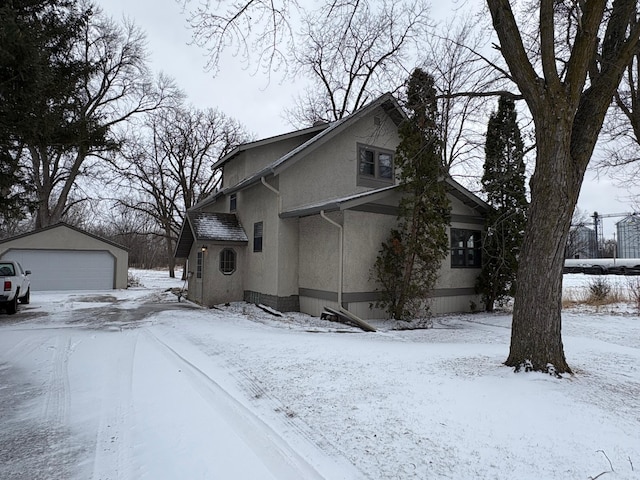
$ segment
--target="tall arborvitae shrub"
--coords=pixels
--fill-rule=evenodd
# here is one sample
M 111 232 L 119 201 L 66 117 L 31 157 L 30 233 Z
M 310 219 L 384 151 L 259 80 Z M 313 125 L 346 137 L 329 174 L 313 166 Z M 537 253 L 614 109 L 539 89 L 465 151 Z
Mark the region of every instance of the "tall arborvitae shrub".
M 399 210 L 398 227 L 391 232 L 389 240 L 383 243 L 374 267 L 374 274 L 381 288 L 381 298 L 377 305 L 385 309 L 393 319 L 408 320 L 429 315 L 428 297 L 437 279 L 439 268 L 449 249 L 446 231 L 450 216 L 450 206 L 446 194 L 441 157 L 441 141 L 438 132 L 436 95 L 432 76 L 417 68 L 408 81 L 406 106 L 408 117 L 399 128 L 400 142 L 396 150 L 395 167 L 403 195 Z
M 485 160 L 482 184 L 488 202 L 492 207 L 487 218 L 487 230 L 483 245 L 483 267 L 477 283 L 477 290 L 482 296 L 486 311 L 493 311 L 496 302 L 500 302 L 515 294 L 518 259 L 526 222 L 527 202 L 525 184 L 525 168 L 523 156 L 523 143 L 518 125 L 514 101 L 504 96 L 500 98 L 497 112 L 491 114 L 488 124 L 485 149 Z

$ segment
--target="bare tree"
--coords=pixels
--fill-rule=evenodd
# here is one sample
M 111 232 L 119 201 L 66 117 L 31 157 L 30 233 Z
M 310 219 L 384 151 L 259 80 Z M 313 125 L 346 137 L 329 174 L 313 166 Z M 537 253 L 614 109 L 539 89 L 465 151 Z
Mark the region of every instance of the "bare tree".
M 358 109 L 375 97 L 385 92 L 395 92 L 402 86 L 408 74 L 405 64 L 418 58 L 417 40 L 424 37 L 428 24 L 428 8 L 419 0 L 410 1 L 382 2 L 335 2 L 327 3 L 317 10 L 306 14 L 292 54 L 296 72 L 312 79 L 312 83 L 302 95 L 297 97 L 296 108 L 287 112 L 296 126 L 312 124 L 317 121 L 332 121 L 340 119 Z
M 74 204 L 86 200 L 76 186 L 79 178 L 92 174 L 95 165 L 104 155 L 119 148 L 114 131 L 117 126 L 128 121 L 137 115 L 153 111 L 163 106 L 168 99 L 178 95 L 172 83 L 162 76 L 153 81 L 146 64 L 145 39 L 143 33 L 133 24 L 118 25 L 101 14 L 99 10 L 87 5 L 87 18 L 82 34 L 69 53 L 71 62 L 87 66 L 76 79 L 76 83 L 65 104 L 60 107 L 60 119 L 71 124 L 63 136 L 36 135 L 26 140 L 28 169 L 37 195 L 36 227 L 43 227 L 60 221 Z
M 640 50 L 635 52 L 630 62 L 627 66 L 615 96 L 614 108 L 610 110 L 604 130 L 606 139 L 603 148 L 603 154 L 599 160 L 597 167 L 606 172 L 622 186 L 631 189 L 639 186 L 640 170 Z M 630 197 L 640 201 L 640 195 L 630 195 Z
M 488 94 L 499 85 L 500 77 L 481 53 L 487 49 L 488 38 L 482 29 L 477 28 L 478 16 L 468 14 L 445 22 L 435 34 L 424 37 L 424 60 L 427 70 L 433 73 L 438 91 L 441 133 L 441 137 L 444 141 L 442 153 L 444 166 L 446 171 L 462 175 L 477 175 L 483 159 L 484 137 L 482 133 L 486 127 L 486 120 L 490 113 L 490 104 L 484 94 Z
M 130 267 L 145 269 L 152 269 L 166 267 L 167 263 L 164 240 L 154 220 L 143 212 L 129 208 L 121 203 L 116 203 L 107 208 L 100 209 L 98 217 L 93 216 L 91 224 L 85 226 L 86 230 L 115 242 L 127 248 L 129 254 L 128 259 Z M 131 197 L 126 203 L 133 204 L 137 202 Z M 133 192 L 130 196 L 134 196 L 137 192 Z
M 313 7 L 304 6 L 294 0 L 280 0 L 272 1 L 252 0 L 226 4 L 192 6 L 191 0 L 181 0 L 189 14 L 188 20 L 192 30 L 195 43 L 207 49 L 210 69 L 217 71 L 222 53 L 229 48 L 249 66 L 255 69 L 262 67 L 269 74 L 280 69 L 284 74 L 303 76 L 311 81 L 311 85 L 297 97 L 295 107 L 287 112 L 292 124 L 298 126 L 339 119 L 356 110 L 379 94 L 399 89 L 412 69 L 405 66 L 416 62 L 419 56 L 418 40 L 424 38 L 429 24 L 429 8 L 424 0 L 402 0 L 379 2 L 364 0 L 346 1 L 326 0 Z
M 565 258 L 595 258 L 597 250 L 597 241 L 595 231 L 589 227 L 593 226 L 593 220 L 586 211 L 576 208 L 573 214 L 567 240 L 565 251 Z
M 154 220 L 165 242 L 166 255 L 169 262 L 170 276 L 174 276 L 175 261 L 173 253 L 182 222 L 184 212 L 219 186 L 221 176 L 211 168 L 217 160 L 223 157 L 234 147 L 248 140 L 243 128 L 234 120 L 213 109 L 204 110 L 190 109 L 178 106 L 170 109 L 163 109 L 150 117 L 141 140 L 133 143 L 117 165 L 125 169 L 127 185 L 139 193 L 135 198 L 120 198 L 119 203 L 145 214 Z
M 495 31 L 499 39 L 499 49 L 508 67 L 509 74 L 525 100 L 535 123 L 537 153 L 535 170 L 531 180 L 531 201 L 518 274 L 518 287 L 514 308 L 510 353 L 505 363 L 516 368 L 524 364 L 541 371 L 570 372 L 564 353 L 561 334 L 561 317 L 562 271 L 565 245 L 584 174 L 594 149 L 606 113 L 627 65 L 638 47 L 640 29 L 636 23 L 636 1 L 630 0 L 574 2 L 557 2 L 553 0 L 541 0 L 537 11 L 538 29 L 532 43 L 524 43 L 525 33 L 517 23 L 509 0 L 487 0 Z M 525 20 L 530 24 L 531 14 Z
M 297 0 L 243 0 L 236 2 L 192 2 L 192 0 L 179 0 L 188 15 L 188 22 L 192 30 L 194 43 L 207 50 L 208 54 L 207 68 L 215 73 L 218 69 L 222 54 L 228 49 L 232 49 L 234 55 L 239 56 L 246 66 L 258 71 L 262 67 L 267 73 L 286 66 L 290 47 L 294 40 L 291 25 L 299 18 L 300 8 Z

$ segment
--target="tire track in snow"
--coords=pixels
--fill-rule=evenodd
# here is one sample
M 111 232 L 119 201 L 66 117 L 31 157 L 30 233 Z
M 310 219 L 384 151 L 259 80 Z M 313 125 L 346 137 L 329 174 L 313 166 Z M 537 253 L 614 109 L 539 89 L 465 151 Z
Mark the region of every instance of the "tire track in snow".
M 49 468 L 54 468 L 57 475 L 71 476 L 75 454 L 77 447 L 72 444 L 68 425 L 70 405 L 70 387 L 68 371 L 69 361 L 74 349 L 78 345 L 72 343 L 72 338 L 65 335 L 58 335 L 55 344 L 49 347 L 54 350 L 50 365 L 51 369 L 48 380 L 45 384 L 45 396 L 42 409 L 42 418 L 44 422 L 42 434 L 46 443 L 45 456 L 51 459 L 47 462 Z
M 130 428 L 132 420 L 132 391 L 133 369 L 138 333 L 118 335 L 118 348 L 113 350 L 118 354 L 117 359 L 109 359 L 101 397 L 102 401 L 96 438 L 93 473 L 92 478 L 96 480 L 125 480 L 133 477 L 131 469 L 132 442 Z
M 244 389 L 248 392 L 252 399 L 257 401 L 266 402 L 274 412 L 282 413 L 283 421 L 295 434 L 304 438 L 321 449 L 334 457 L 343 456 L 343 452 L 337 447 L 319 431 L 312 431 L 307 424 L 299 419 L 297 412 L 269 393 L 262 385 L 259 379 L 254 376 L 249 369 L 243 367 L 237 362 L 233 364 L 237 368 L 238 374 L 231 376 L 239 377 L 239 382 Z
M 60 335 L 57 339 L 54 349 L 50 375 L 47 383 L 45 400 L 43 404 L 43 415 L 48 424 L 55 428 L 66 425 L 68 417 L 70 388 L 68 374 L 68 368 L 69 358 L 73 350 L 71 339 Z
M 273 474 L 274 478 L 285 480 L 314 479 L 320 480 L 324 478 L 319 472 L 295 451 L 281 436 L 235 398 L 211 377 L 147 329 L 144 330 L 147 335 L 170 361 L 189 376 L 190 385 L 210 404 L 212 409 L 222 414 L 229 425 L 233 427 L 235 432 L 263 463 L 266 468 Z

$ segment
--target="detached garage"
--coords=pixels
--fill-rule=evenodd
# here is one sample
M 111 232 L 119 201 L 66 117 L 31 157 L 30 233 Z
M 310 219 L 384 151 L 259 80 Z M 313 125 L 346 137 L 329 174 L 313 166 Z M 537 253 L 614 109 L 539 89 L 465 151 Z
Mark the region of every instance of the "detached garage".
M 125 248 L 115 243 L 64 223 L 60 223 L 55 225 L 29 233 L 13 237 L 0 241 L 0 259 L 9 259 L 17 261 L 27 270 L 31 270 L 31 291 L 62 290 L 98 290 L 127 288 L 128 253 Z

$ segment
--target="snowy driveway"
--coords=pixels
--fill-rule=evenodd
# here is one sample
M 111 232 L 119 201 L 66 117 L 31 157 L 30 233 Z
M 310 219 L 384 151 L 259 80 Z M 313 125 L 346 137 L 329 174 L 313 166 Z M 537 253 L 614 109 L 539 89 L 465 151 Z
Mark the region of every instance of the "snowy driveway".
M 460 315 L 437 319 L 435 329 L 416 331 L 381 330 L 373 334 L 298 314 L 276 318 L 252 306 L 239 304 L 212 310 L 198 309 L 157 288 L 143 288 L 97 294 L 33 294 L 32 303 L 12 317 L 0 312 L 0 478 L 37 480 L 326 479 L 586 479 L 606 472 L 605 479 L 640 479 L 640 320 L 630 309 L 570 311 L 563 315 L 563 336 L 568 360 L 577 375 L 559 380 L 544 374 L 515 374 L 501 364 L 508 352 L 510 316 L 503 314 Z
M 319 479 L 324 477 L 278 434 L 243 404 L 237 391 L 225 389 L 218 381 L 227 375 L 207 358 L 191 348 L 188 359 L 160 337 L 163 328 L 152 328 L 160 311 L 165 318 L 188 317 L 199 312 L 187 303 L 178 303 L 171 294 L 159 295 L 133 291 L 119 299 L 109 294 L 60 294 L 33 295 L 33 301 L 14 316 L 0 315 L 0 479 L 214 479 Z

